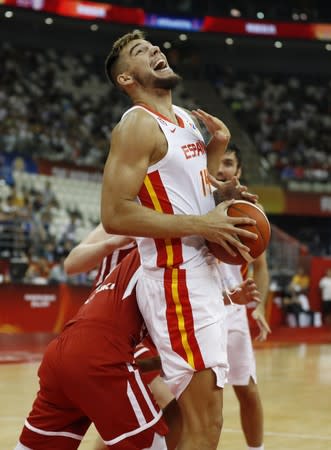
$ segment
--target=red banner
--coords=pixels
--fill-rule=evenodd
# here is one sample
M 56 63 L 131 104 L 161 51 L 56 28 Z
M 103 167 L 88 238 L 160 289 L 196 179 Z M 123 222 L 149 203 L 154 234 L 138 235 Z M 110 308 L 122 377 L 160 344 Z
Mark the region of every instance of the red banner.
M 259 201 L 263 206 L 266 212 L 270 214 L 283 214 L 309 216 L 318 216 L 331 217 L 331 193 L 313 192 L 302 192 L 286 191 L 282 188 L 278 186 L 251 185 L 250 190 L 259 196 Z
M 302 192 L 287 192 L 285 197 L 286 201 L 285 211 L 287 214 L 296 215 L 319 216 L 331 216 L 331 194 L 318 194 Z
M 60 332 L 66 322 L 73 317 L 90 293 L 91 288 L 87 287 L 62 285 L 54 286 L 44 286 L 17 284 L 0 284 L 0 332 L 13 334 L 42 332 L 43 333 L 56 333 Z
M 331 24 L 308 24 L 288 22 L 271 22 L 259 20 L 253 20 L 230 18 L 225 18 L 206 16 L 202 27 L 202 31 L 228 33 L 246 35 L 265 36 L 281 38 L 312 39 L 329 39 L 331 32 Z
M 250 20 L 239 18 L 205 16 L 200 18 L 176 17 L 170 13 L 166 15 L 158 14 L 148 14 L 141 8 L 128 8 L 113 4 L 107 4 L 90 0 L 79 1 L 75 0 L 0 0 L 1 4 L 47 12 L 69 17 L 91 20 L 100 20 L 124 24 L 128 24 L 186 31 L 191 30 L 203 32 L 213 32 L 257 36 L 267 36 L 275 38 L 306 39 L 312 40 L 317 39 L 327 41 L 331 39 L 331 23 L 303 23 L 256 20 Z

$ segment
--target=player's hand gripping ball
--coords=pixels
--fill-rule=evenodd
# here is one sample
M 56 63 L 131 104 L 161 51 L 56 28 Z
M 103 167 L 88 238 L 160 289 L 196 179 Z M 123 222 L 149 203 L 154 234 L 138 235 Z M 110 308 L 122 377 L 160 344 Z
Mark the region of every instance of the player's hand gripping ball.
M 262 209 L 250 202 L 242 200 L 237 200 L 228 207 L 227 211 L 227 215 L 233 217 L 248 217 L 253 219 L 256 221 L 256 225 L 241 225 L 241 227 L 249 231 L 258 235 L 258 240 L 240 237 L 240 240 L 243 244 L 250 248 L 250 253 L 240 251 L 232 246 L 236 256 L 231 255 L 220 245 L 214 242 L 207 241 L 207 245 L 211 253 L 222 262 L 235 265 L 241 265 L 247 262 L 251 262 L 262 254 L 266 249 L 269 243 L 271 234 L 271 229 L 269 221 Z

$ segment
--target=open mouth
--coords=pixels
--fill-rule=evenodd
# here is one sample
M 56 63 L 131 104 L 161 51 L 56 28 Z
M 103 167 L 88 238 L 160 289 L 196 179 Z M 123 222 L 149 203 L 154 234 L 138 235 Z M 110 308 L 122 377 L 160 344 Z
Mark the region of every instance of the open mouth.
M 161 59 L 156 62 L 157 63 L 153 66 L 153 70 L 159 72 L 167 70 L 169 67 L 165 60 Z

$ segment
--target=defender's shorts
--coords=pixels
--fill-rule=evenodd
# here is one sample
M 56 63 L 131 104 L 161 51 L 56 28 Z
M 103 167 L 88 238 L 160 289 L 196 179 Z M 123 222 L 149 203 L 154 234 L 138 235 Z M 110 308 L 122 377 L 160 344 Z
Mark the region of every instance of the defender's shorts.
M 92 421 L 106 445 L 112 450 L 123 449 L 128 450 L 148 448 L 152 445 L 155 433 L 165 435 L 168 429 L 161 417 L 162 413 L 154 401 L 149 389 L 144 383 L 137 368 L 128 363 L 115 363 L 111 358 L 112 345 L 100 330 L 100 335 L 93 335 L 93 340 L 89 336 L 88 329 L 81 327 L 61 334 L 58 338 L 52 341 L 48 347 L 38 372 L 40 379 L 40 388 L 19 440 L 22 444 L 34 450 L 76 450 Z

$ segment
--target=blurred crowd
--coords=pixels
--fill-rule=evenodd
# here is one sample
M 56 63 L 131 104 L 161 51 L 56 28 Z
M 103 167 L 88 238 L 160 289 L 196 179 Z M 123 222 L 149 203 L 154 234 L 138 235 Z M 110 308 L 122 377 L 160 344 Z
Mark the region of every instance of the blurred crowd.
M 46 182 L 44 188 L 40 190 L 32 188 L 19 191 L 12 185 L 9 195 L 4 198 L 0 206 L 0 258 L 9 262 L 0 273 L 0 282 L 9 281 L 42 284 L 54 283 L 66 281 L 75 284 L 91 284 L 95 274 L 90 273 L 69 277 L 63 272 L 63 260 L 71 250 L 80 240 L 77 233 L 83 219 L 80 210 L 65 210 L 58 201 L 50 183 Z M 52 226 L 58 216 L 64 217 L 62 229 Z M 98 223 L 98 217 L 92 227 Z
M 106 82 L 102 64 L 89 54 L 78 56 L 71 54 L 61 54 L 54 50 L 25 50 L 14 48 L 7 44 L 0 46 L 0 57 L 3 63 L 3 69 L 0 73 L 0 147 L 2 151 L 9 152 L 18 151 L 23 154 L 28 154 L 57 161 L 61 160 L 74 161 L 79 165 L 102 167 L 108 152 L 110 131 L 121 115 L 127 100 Z
M 280 179 L 285 182 L 289 180 L 331 182 L 331 81 L 304 77 L 274 75 L 244 74 L 236 73 L 230 69 L 220 70 L 217 77 L 216 86 L 221 97 L 230 108 L 253 141 L 260 154 L 266 170 L 275 169 Z
M 102 168 L 108 151 L 111 130 L 129 105 L 128 100 L 106 81 L 102 61 L 91 55 L 60 54 L 54 50 L 25 50 L 13 48 L 8 43 L 0 46 L 0 56 L 5 68 L 0 74 L 0 152 L 18 152 L 40 158 L 45 158 L 55 161 L 72 161 L 81 166 L 90 166 Z M 323 83 L 316 79 L 236 73 L 228 68 L 222 68 L 216 76 L 216 86 L 221 97 L 231 109 L 256 146 L 266 171 L 275 170 L 281 180 L 331 182 L 331 83 L 328 79 Z M 183 88 L 178 90 L 178 101 L 188 107 L 194 106 L 194 100 L 188 98 Z
M 54 161 L 71 161 L 80 166 L 92 166 L 102 169 L 108 152 L 111 130 L 120 119 L 124 111 L 129 105 L 129 100 L 109 83 L 106 79 L 103 60 L 89 54 L 78 55 L 68 54 L 51 49 L 37 50 L 27 50 L 13 47 L 9 44 L 3 44 L 0 48 L 0 58 L 3 63 L 3 69 L 0 73 L 0 152 L 12 153 L 19 152 L 23 155 L 32 155 L 36 158 L 44 158 Z M 191 108 L 193 100 L 187 97 L 181 86 L 174 93 L 186 107 Z

